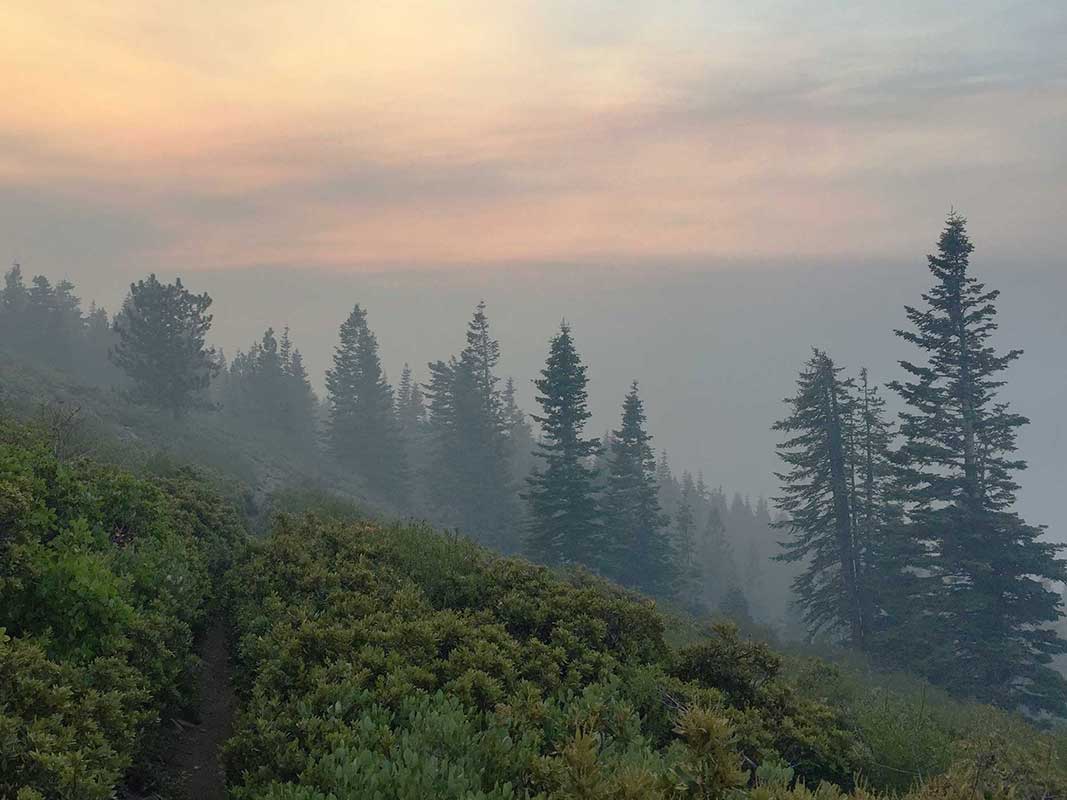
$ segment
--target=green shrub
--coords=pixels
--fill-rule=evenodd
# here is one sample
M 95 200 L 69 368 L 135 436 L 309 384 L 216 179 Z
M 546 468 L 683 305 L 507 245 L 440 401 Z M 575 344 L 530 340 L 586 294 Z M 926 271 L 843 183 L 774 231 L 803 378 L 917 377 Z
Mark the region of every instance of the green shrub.
M 226 753 L 229 775 L 240 775 L 235 797 L 511 797 L 709 797 L 743 781 L 742 759 L 793 758 L 801 775 L 850 779 L 855 763 L 832 710 L 797 696 L 778 679 L 774 655 L 723 627 L 711 643 L 673 659 L 664 639 L 663 621 L 653 605 L 581 572 L 562 578 L 525 562 L 494 558 L 472 544 L 422 527 L 282 516 L 271 538 L 251 550 L 229 578 L 238 639 L 237 660 L 243 710 Z
M 0 629 L 0 798 L 33 789 L 42 797 L 75 800 L 102 800 L 113 796 L 114 787 L 131 764 L 140 730 L 155 718 L 149 687 L 141 674 L 119 657 L 96 657 L 79 666 L 49 659 L 40 645 L 30 640 L 10 638 Z
M 962 706 L 915 707 L 894 695 L 890 702 L 843 670 L 813 661 L 802 670 L 728 624 L 709 628 L 697 642 L 673 651 L 665 642 L 665 619 L 652 604 L 581 572 L 561 575 L 521 561 L 496 558 L 466 541 L 416 525 L 390 525 L 333 515 L 280 516 L 272 536 L 246 551 L 229 577 L 229 596 L 238 633 L 237 658 L 241 711 L 225 754 L 233 797 L 320 800 L 347 798 L 538 798 L 545 800 L 728 798 L 770 800 L 872 799 L 874 791 L 908 792 L 917 773 L 942 776 L 915 789 L 914 800 L 963 797 L 965 785 L 984 787 L 997 798 L 1013 780 L 1022 797 L 1045 797 L 1042 787 L 1061 787 L 1062 773 L 1049 748 L 1051 739 L 999 712 L 981 725 Z M 1003 733 L 993 744 L 973 736 L 982 726 Z M 981 760 L 996 753 L 996 768 Z
M 244 536 L 238 519 L 220 498 L 192 473 L 156 480 L 139 479 L 119 469 L 87 462 L 62 462 L 29 430 L 0 421 L 0 643 L 0 797 L 88 800 L 111 798 L 161 715 L 188 703 L 196 660 L 193 650 L 194 632 L 204 621 L 213 581 L 233 560 Z

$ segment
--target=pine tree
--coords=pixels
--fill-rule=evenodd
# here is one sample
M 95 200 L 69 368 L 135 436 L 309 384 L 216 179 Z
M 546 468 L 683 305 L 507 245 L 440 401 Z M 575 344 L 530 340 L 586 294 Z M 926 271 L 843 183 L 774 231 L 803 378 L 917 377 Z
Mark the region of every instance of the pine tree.
M 736 588 L 739 584 L 736 565 L 732 548 L 726 534 L 726 530 L 718 504 L 711 504 L 704 532 L 704 578 L 709 606 L 718 606 L 729 590 Z
M 527 547 L 533 557 L 547 564 L 581 563 L 592 564 L 601 557 L 603 544 L 603 527 L 594 485 L 595 475 L 589 462 L 598 450 L 597 440 L 583 438 L 582 433 L 589 416 L 586 369 L 576 351 L 569 326 L 565 322 L 551 341 L 546 365 L 535 385 L 538 391 L 537 400 L 543 414 L 532 418 L 541 425 L 542 437 L 535 452 L 541 462 L 528 479 L 529 531 Z
M 970 272 L 971 245 L 964 218 L 952 212 L 938 241 L 938 253 L 927 258 L 935 284 L 924 296 L 924 308 L 906 308 L 911 327 L 896 334 L 919 349 L 926 363 L 900 362 L 909 378 L 891 385 L 908 406 L 901 416 L 902 447 L 895 455 L 906 523 L 897 556 L 905 556 L 899 570 L 923 576 L 895 611 L 898 629 L 889 646 L 911 657 L 911 667 L 959 692 L 1002 706 L 1067 714 L 1067 681 L 1048 666 L 1055 655 L 1067 652 L 1067 643 L 1051 630 L 1062 614 L 1062 599 L 1041 581 L 1067 581 L 1067 564 L 1056 556 L 1063 547 L 1041 541 L 1042 528 L 1025 523 L 1013 509 L 1017 487 L 1013 474 L 1026 467 L 1015 455 L 1017 430 L 1028 422 L 998 399 L 1005 369 L 1022 354 L 1016 349 L 999 355 L 990 341 L 995 329 L 997 291 L 988 290 Z M 904 650 L 905 641 L 918 645 Z
M 532 429 L 527 419 L 527 415 L 518 405 L 516 398 L 516 387 L 513 379 L 509 377 L 506 381 L 502 396 L 505 429 L 510 449 L 510 460 L 512 467 L 512 480 L 517 487 L 523 485 L 533 469 L 535 442 Z
M 697 497 L 700 503 L 707 505 L 710 503 L 710 493 L 706 484 L 704 475 L 702 469 L 697 473 L 696 488 Z
M 467 331 L 467 344 L 458 359 L 430 364 L 431 380 L 426 388 L 430 411 L 428 428 L 432 445 L 432 456 L 427 478 L 428 493 L 433 500 L 439 518 L 468 532 L 486 544 L 499 550 L 514 550 L 518 511 L 516 491 L 511 478 L 511 449 L 508 439 L 508 425 L 496 370 L 500 355 L 499 344 L 491 335 L 485 302 L 477 305 Z
M 610 545 L 602 561 L 605 571 L 620 582 L 649 594 L 664 597 L 671 595 L 675 578 L 674 555 L 666 528 L 668 519 L 659 505 L 655 458 L 650 445 L 651 438 L 645 430 L 645 415 L 636 380 L 624 400 L 620 428 L 612 432 L 610 472 L 603 502 L 605 519 Z
M 42 341 L 46 341 L 49 337 L 55 298 L 55 290 L 47 277 L 42 275 L 36 275 L 32 279 L 27 295 L 27 328 L 34 341 L 35 346 L 40 347 Z
M 507 422 L 496 369 L 500 356 L 499 342 L 491 336 L 485 301 L 481 301 L 476 307 L 466 333 L 467 345 L 460 355 L 457 367 L 455 392 L 459 441 L 456 455 L 461 456 L 461 473 L 464 477 L 461 487 L 463 513 L 467 526 L 488 544 L 499 550 L 513 550 L 517 542 L 514 529 L 518 515 L 516 490 L 511 481 L 510 449 L 507 436 Z
M 272 412 L 276 411 L 284 401 L 284 381 L 285 373 L 277 339 L 272 328 L 267 328 L 262 337 L 256 356 L 254 367 L 254 381 L 253 390 L 261 405 Z
M 306 451 L 314 448 L 314 441 L 316 400 L 300 352 L 294 348 L 287 326 L 279 340 L 271 326 L 245 353 L 238 351 L 228 369 L 222 371 L 225 378 L 218 394 L 226 411 L 237 417 L 250 417 L 254 425 L 266 425 L 286 435 Z
M 279 341 L 278 353 L 282 371 L 288 374 L 290 370 L 293 352 L 293 347 L 291 339 L 289 326 L 285 326 Z
M 415 379 L 409 364 L 405 363 L 402 370 L 397 392 L 397 415 L 401 432 L 409 448 L 409 452 L 412 452 L 419 437 L 425 414 L 423 395 L 418 383 Z
M 314 445 L 315 415 L 317 400 L 305 368 L 301 351 L 294 346 L 283 361 L 286 365 L 287 404 L 288 416 L 291 422 L 291 428 L 296 434 L 307 434 L 306 445 Z M 288 344 L 288 328 L 282 342 Z
M 114 344 L 112 328 L 106 310 L 91 303 L 85 322 L 86 349 L 90 355 L 89 360 L 95 362 L 106 360 L 107 349 Z
M 849 437 L 852 526 L 857 553 L 857 577 L 868 635 L 873 635 L 876 627 L 885 627 L 885 598 L 910 584 L 912 576 L 903 574 L 895 568 L 888 542 L 892 531 L 899 528 L 899 507 L 892 500 L 892 486 L 893 470 L 890 461 L 890 448 L 893 436 L 893 427 L 886 418 L 885 402 L 877 387 L 871 384 L 868 369 L 862 368 L 857 382 Z
M 795 397 L 786 400 L 791 413 L 773 427 L 788 437 L 777 450 L 790 471 L 776 474 L 782 484 L 778 505 L 790 517 L 777 525 L 790 533 L 779 560 L 806 564 L 805 570 L 794 581 L 794 590 L 812 635 L 824 629 L 847 631 L 849 642 L 862 648 L 869 623 L 864 611 L 869 607 L 860 584 L 861 556 L 853 528 L 850 473 L 852 461 L 848 447 L 846 417 L 853 412 L 852 381 L 842 380 L 831 358 L 817 349 L 800 373 Z
M 114 323 L 119 340 L 109 356 L 114 363 L 125 371 L 134 384 L 134 396 L 144 402 L 168 409 L 177 417 L 193 405 L 198 394 L 207 388 L 219 368 L 214 349 L 205 346 L 205 338 L 213 319 L 207 311 L 212 301 L 206 293 L 195 295 L 184 288 L 179 278 L 172 284 L 161 284 L 153 273 L 148 278 L 131 285 L 128 297 Z
M 3 291 L 0 295 L 0 316 L 4 321 L 5 330 L 13 331 L 19 323 L 28 303 L 28 293 L 24 281 L 20 264 L 15 263 L 5 275 L 5 285 Z
M 696 532 L 696 505 L 700 500 L 696 484 L 691 473 L 683 471 L 680 504 L 674 516 L 674 541 L 677 575 L 677 597 L 682 604 L 694 610 L 699 609 L 702 603 L 701 586 L 703 578 Z
M 380 362 L 377 339 L 368 326 L 365 311 L 357 304 L 339 330 L 339 343 L 334 352 L 332 369 L 326 372 L 326 382 L 330 409 L 328 434 L 331 450 L 339 462 L 353 469 L 370 488 L 394 500 L 402 500 L 407 490 L 407 477 L 404 451 L 395 415 L 393 392 L 386 380 Z

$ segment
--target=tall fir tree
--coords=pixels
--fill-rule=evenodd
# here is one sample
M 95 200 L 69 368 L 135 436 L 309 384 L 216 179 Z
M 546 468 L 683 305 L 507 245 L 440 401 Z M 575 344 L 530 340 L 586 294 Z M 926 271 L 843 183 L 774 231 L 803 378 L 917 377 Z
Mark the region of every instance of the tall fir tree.
M 517 491 L 511 479 L 511 449 L 508 442 L 504 405 L 496 370 L 500 357 L 500 343 L 492 336 L 485 301 L 480 301 L 475 309 L 466 334 L 467 345 L 460 354 L 457 371 L 456 394 L 459 428 L 459 454 L 463 456 L 463 514 L 469 527 L 485 542 L 496 549 L 511 552 L 519 547 Z
M 858 555 L 857 572 L 863 616 L 869 637 L 886 624 L 883 598 L 904 588 L 913 578 L 895 569 L 888 542 L 892 531 L 899 530 L 899 506 L 892 498 L 893 469 L 890 460 L 894 428 L 887 418 L 885 400 L 871 380 L 867 368 L 862 368 L 856 383 L 848 436 L 850 461 L 850 502 L 853 534 Z
M 535 559 L 550 565 L 574 563 L 593 564 L 602 557 L 604 531 L 595 486 L 595 472 L 589 462 L 598 450 L 598 440 L 583 438 L 584 425 L 589 418 L 586 369 L 575 348 L 570 328 L 565 321 L 551 341 L 546 364 L 535 384 L 542 414 L 532 416 L 541 428 L 541 438 L 535 451 L 540 463 L 528 479 L 527 493 L 529 534 L 526 544 L 528 551 Z
M 279 348 L 279 344 L 273 328 L 267 328 L 262 337 L 256 356 L 254 367 L 252 391 L 262 404 L 272 412 L 276 412 L 284 401 L 284 390 L 285 370 Z
M 719 505 L 714 503 L 710 507 L 704 530 L 703 541 L 703 572 L 707 605 L 714 608 L 720 605 L 727 592 L 740 586 L 732 547 L 728 538 Z
M 851 645 L 863 648 L 869 623 L 865 610 L 869 608 L 861 583 L 862 557 L 853 527 L 851 469 L 847 420 L 853 412 L 852 381 L 840 379 L 841 371 L 827 354 L 816 350 L 799 374 L 796 396 L 788 399 L 789 416 L 775 424 L 774 430 L 786 433 L 787 439 L 779 445 L 778 454 L 790 470 L 776 474 L 781 482 L 781 495 L 776 502 L 789 517 L 777 524 L 790 534 L 778 559 L 806 565 L 804 570 L 794 581 L 794 590 L 811 634 L 824 630 L 845 632 Z
M 891 384 L 907 406 L 899 422 L 903 443 L 895 457 L 906 522 L 895 553 L 899 571 L 922 577 L 908 585 L 911 592 L 891 609 L 897 624 L 887 649 L 908 657 L 909 665 L 954 691 L 1002 706 L 1067 714 L 1067 680 L 1048 666 L 1054 657 L 1067 651 L 1067 643 L 1052 630 L 1063 611 L 1062 599 L 1044 583 L 1067 581 L 1067 564 L 1057 557 L 1063 546 L 1041 541 L 1043 528 L 1027 524 L 1013 509 L 1018 486 L 1013 475 L 1026 466 L 1015 454 L 1017 430 L 1029 421 L 998 398 L 1006 368 L 1022 354 L 1018 349 L 999 354 L 992 344 L 999 292 L 986 289 L 970 272 L 971 243 L 964 218 L 952 212 L 941 234 L 936 254 L 927 257 L 935 285 L 923 295 L 924 307 L 906 307 L 910 328 L 896 334 L 919 350 L 922 362 L 900 361 L 909 378 Z
M 194 405 L 199 394 L 207 388 L 219 368 L 214 349 L 206 346 L 205 339 L 213 318 L 207 311 L 212 301 L 206 293 L 195 295 L 185 289 L 179 277 L 173 284 L 162 284 L 153 273 L 147 278 L 131 285 L 128 297 L 114 323 L 119 340 L 109 355 L 115 364 L 124 370 L 134 384 L 134 396 L 141 401 L 167 409 L 177 417 Z
M 699 610 L 703 605 L 702 587 L 703 579 L 703 572 L 696 528 L 696 508 L 701 499 L 692 474 L 687 471 L 683 471 L 679 506 L 673 518 L 674 546 L 677 577 L 676 595 L 682 605 L 693 610 Z
M 293 347 L 283 359 L 286 371 L 287 402 L 285 407 L 290 429 L 297 434 L 306 435 L 305 444 L 310 447 L 315 441 L 317 399 L 304 364 L 302 353 L 298 348 Z M 284 347 L 281 352 L 285 355 L 288 345 L 288 328 L 282 340 Z
M 406 497 L 408 487 L 405 454 L 395 414 L 393 393 L 384 376 L 378 351 L 378 342 L 368 325 L 365 311 L 357 304 L 340 328 L 339 341 L 333 356 L 333 366 L 326 374 L 329 408 L 329 445 L 335 457 L 362 477 L 367 486 L 393 501 L 400 502 Z
M 514 379 L 509 377 L 506 381 L 502 396 L 505 428 L 510 449 L 513 485 L 520 486 L 524 485 L 534 466 L 534 454 L 535 442 L 532 429 L 527 418 L 527 414 L 519 407 L 516 396 L 516 388 Z
M 455 525 L 460 516 L 459 499 L 454 487 L 459 477 L 449 468 L 458 437 L 457 409 L 455 388 L 458 360 L 453 355 L 448 361 L 440 360 L 428 363 L 429 381 L 422 386 L 425 399 L 425 453 L 424 462 L 420 462 L 420 484 L 431 507 L 434 521 L 440 524 Z
M 475 309 L 466 334 L 467 344 L 458 358 L 430 365 L 431 381 L 426 387 L 430 411 L 428 428 L 432 452 L 426 483 L 439 518 L 462 529 L 496 550 L 513 551 L 517 546 L 518 497 L 512 480 L 510 447 L 503 399 L 496 370 L 500 355 L 499 345 L 491 334 L 485 303 L 481 301 Z
M 409 454 L 414 454 L 418 444 L 425 418 L 425 408 L 423 395 L 419 385 L 409 364 L 405 363 L 402 370 L 397 392 L 397 416 L 401 432 L 407 445 Z
M 603 501 L 604 520 L 607 530 L 608 546 L 603 554 L 602 563 L 607 573 L 622 583 L 654 596 L 665 597 L 672 595 L 676 576 L 673 551 L 667 526 L 668 521 L 659 504 L 655 457 L 650 445 L 651 437 L 645 429 L 646 418 L 635 380 L 624 400 L 620 428 L 612 432 L 610 471 Z

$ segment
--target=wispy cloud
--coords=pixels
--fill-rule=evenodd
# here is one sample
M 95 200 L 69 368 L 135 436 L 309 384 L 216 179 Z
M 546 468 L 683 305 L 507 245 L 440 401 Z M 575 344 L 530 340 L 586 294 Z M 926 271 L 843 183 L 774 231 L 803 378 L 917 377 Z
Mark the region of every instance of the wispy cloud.
M 0 217 L 0 239 L 18 250 L 33 249 L 51 220 L 66 220 L 47 252 L 128 258 L 185 268 L 287 263 L 338 267 L 398 264 L 490 264 L 543 259 L 598 262 L 734 256 L 893 254 L 926 243 L 933 217 L 953 202 L 981 218 L 1007 249 L 1015 239 L 1052 250 L 1062 214 L 1067 90 L 1067 10 L 1060 2 L 975 2 L 963 16 L 954 2 L 707 3 L 581 2 L 326 3 L 236 2 L 218 4 L 16 1 L 0 9 L 0 69 L 12 85 L 0 115 L 0 189 L 11 212 Z

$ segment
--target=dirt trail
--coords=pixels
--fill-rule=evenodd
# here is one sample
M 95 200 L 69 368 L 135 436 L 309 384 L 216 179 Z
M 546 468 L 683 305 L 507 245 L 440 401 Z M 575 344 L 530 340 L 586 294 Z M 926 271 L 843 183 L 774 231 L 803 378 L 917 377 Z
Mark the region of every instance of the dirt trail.
M 232 688 L 226 625 L 218 620 L 207 631 L 202 642 L 201 657 L 204 663 L 200 679 L 199 724 L 174 723 L 178 727 L 172 742 L 173 749 L 167 759 L 176 774 L 182 777 L 184 794 L 190 800 L 225 800 L 225 776 L 219 759 L 221 746 L 229 736 L 235 708 L 235 697 Z

